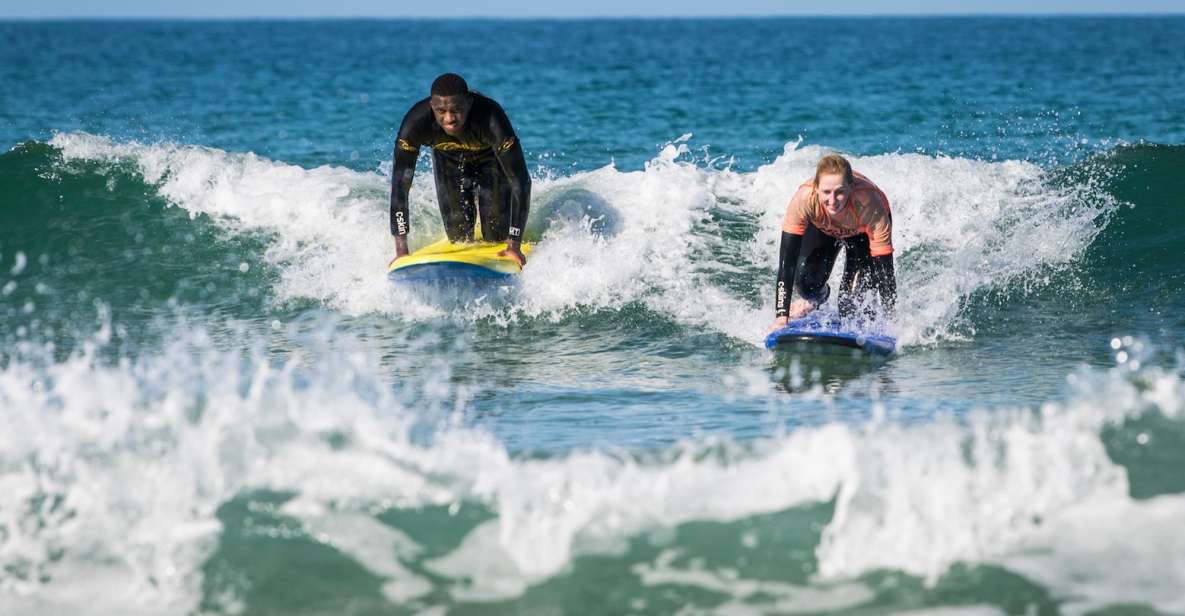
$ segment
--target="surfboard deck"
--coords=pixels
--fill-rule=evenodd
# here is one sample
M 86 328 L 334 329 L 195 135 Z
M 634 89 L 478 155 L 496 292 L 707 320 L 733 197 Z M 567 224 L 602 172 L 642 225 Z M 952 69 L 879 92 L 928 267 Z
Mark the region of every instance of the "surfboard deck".
M 511 256 L 498 256 L 499 252 L 506 249 L 506 243 L 481 242 L 455 243 L 443 239 L 396 260 L 389 267 L 388 278 L 395 281 L 504 280 L 521 273 L 522 267 Z M 520 246 L 524 255 L 529 254 L 533 245 L 524 243 Z
M 786 349 L 800 345 L 811 345 L 815 347 L 847 348 L 881 357 L 892 355 L 896 350 L 896 339 L 884 333 L 858 330 L 838 318 L 836 314 L 823 311 L 815 311 L 800 319 L 789 321 L 786 326 L 768 334 L 765 340 L 765 348 L 770 349 Z

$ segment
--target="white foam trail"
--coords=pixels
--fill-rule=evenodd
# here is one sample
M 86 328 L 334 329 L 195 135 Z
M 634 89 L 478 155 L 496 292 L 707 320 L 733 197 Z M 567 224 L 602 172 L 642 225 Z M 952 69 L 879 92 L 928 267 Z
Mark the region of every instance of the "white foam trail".
M 611 166 L 569 177 L 536 179 L 531 229 L 542 229 L 574 190 L 601 203 L 593 215 L 609 215 L 617 224 L 611 233 L 594 233 L 592 220 L 552 225 L 534 254 L 510 303 L 491 300 L 450 310 L 386 282 L 382 269 L 392 252 L 386 217 L 389 177 L 328 166 L 308 170 L 254 156 L 195 146 L 124 144 L 76 132 L 56 135 L 51 142 L 67 159 L 130 160 L 167 200 L 195 215 L 206 214 L 235 231 L 260 231 L 274 236 L 266 256 L 280 271 L 279 298 L 312 298 L 346 314 L 388 313 L 412 320 L 436 318 L 451 310 L 461 318 L 561 317 L 574 308 L 615 309 L 636 301 L 685 325 L 706 328 L 757 343 L 772 318 L 769 300 L 781 218 L 790 195 L 812 172 L 822 148 L 788 144 L 782 156 L 750 173 L 711 169 L 688 160 L 687 135 L 664 148 L 643 170 L 622 172 Z M 1091 243 L 1112 203 L 1086 205 L 1081 187 L 1060 191 L 1049 187 L 1039 166 L 1018 162 L 995 163 L 910 154 L 852 157 L 852 163 L 884 189 L 893 205 L 901 317 L 896 329 L 903 344 L 923 343 L 954 335 L 954 321 L 964 300 L 974 292 L 1064 267 Z M 720 255 L 738 251 L 764 274 L 759 307 L 710 281 L 708 275 L 737 273 Z M 413 242 L 426 243 L 441 234 L 430 175 L 422 168 L 411 195 Z M 723 239 L 708 213 L 716 207 L 757 220 L 760 228 L 754 240 L 735 247 Z

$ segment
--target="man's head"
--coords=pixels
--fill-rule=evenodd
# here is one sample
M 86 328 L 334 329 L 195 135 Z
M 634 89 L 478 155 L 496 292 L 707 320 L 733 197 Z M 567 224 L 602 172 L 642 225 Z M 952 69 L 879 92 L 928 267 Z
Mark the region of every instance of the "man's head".
M 817 165 L 814 181 L 815 197 L 822 206 L 832 215 L 838 214 L 847 204 L 850 194 L 853 181 L 853 173 L 850 163 L 844 158 L 837 154 L 828 154 L 821 158 Z
M 463 129 L 472 103 L 472 98 L 465 80 L 457 74 L 447 73 L 439 76 L 432 84 L 430 104 L 436 120 L 446 133 L 452 136 L 459 135 Z

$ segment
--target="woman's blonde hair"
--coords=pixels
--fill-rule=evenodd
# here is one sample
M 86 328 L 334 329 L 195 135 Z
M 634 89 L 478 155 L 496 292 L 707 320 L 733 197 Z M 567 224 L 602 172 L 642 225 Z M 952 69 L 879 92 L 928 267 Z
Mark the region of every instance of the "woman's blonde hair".
M 818 206 L 818 194 L 817 189 L 821 176 L 836 174 L 842 175 L 844 183 L 850 186 L 854 181 L 852 168 L 848 160 L 836 153 L 831 153 L 823 156 L 818 162 L 813 182 L 813 189 L 810 198 L 812 206 Z
M 839 154 L 832 153 L 823 156 L 817 163 L 814 179 L 814 185 L 817 186 L 822 175 L 839 174 L 843 176 L 844 183 L 849 185 L 853 183 L 853 172 L 849 161 Z

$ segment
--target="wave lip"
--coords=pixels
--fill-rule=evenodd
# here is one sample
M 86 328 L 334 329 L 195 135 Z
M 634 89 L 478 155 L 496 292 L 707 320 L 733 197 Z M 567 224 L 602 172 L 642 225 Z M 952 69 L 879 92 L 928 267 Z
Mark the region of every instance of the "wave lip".
M 536 180 L 536 205 L 528 233 L 542 239 L 509 301 L 453 306 L 425 302 L 376 274 L 391 256 L 386 217 L 389 177 L 334 167 L 307 168 L 191 145 L 117 143 L 102 137 L 77 133 L 57 135 L 51 142 L 67 161 L 129 161 L 162 198 L 193 216 L 204 215 L 233 234 L 253 231 L 271 238 L 262 257 L 279 273 L 271 292 L 280 300 L 314 300 L 345 314 L 383 313 L 412 322 L 441 318 L 513 320 L 522 317 L 556 320 L 580 310 L 618 310 L 636 304 L 690 329 L 705 329 L 757 344 L 768 321 L 778 231 L 788 196 L 810 173 L 823 148 L 790 143 L 776 160 L 748 173 L 696 162 L 685 136 L 668 145 L 640 171 L 621 171 L 613 167 Z M 901 300 L 896 336 L 905 347 L 961 337 L 969 328 L 961 315 L 970 297 L 1012 286 L 1047 286 L 1077 265 L 1115 215 L 1119 202 L 1089 177 L 1074 179 L 1019 161 L 989 162 L 911 154 L 852 157 L 853 164 L 871 177 L 889 194 L 897 224 L 894 238 Z M 427 242 L 440 233 L 430 179 L 422 172 L 412 191 L 413 240 Z

